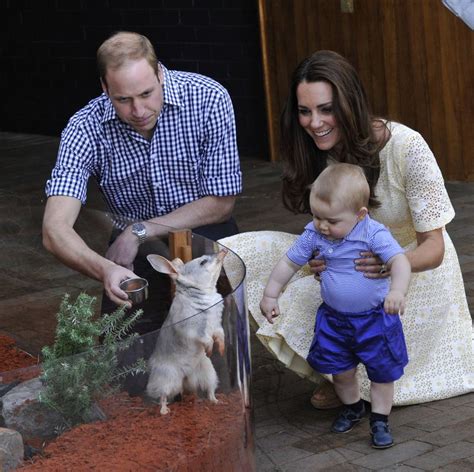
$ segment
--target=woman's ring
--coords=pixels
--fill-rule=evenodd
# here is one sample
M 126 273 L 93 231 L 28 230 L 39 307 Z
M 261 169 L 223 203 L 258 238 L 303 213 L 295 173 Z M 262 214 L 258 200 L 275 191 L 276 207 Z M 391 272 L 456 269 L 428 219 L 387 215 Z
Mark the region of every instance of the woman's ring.
M 382 263 L 381 268 L 379 272 L 381 274 L 385 274 L 387 271 L 386 266 L 387 265 L 383 264 Z

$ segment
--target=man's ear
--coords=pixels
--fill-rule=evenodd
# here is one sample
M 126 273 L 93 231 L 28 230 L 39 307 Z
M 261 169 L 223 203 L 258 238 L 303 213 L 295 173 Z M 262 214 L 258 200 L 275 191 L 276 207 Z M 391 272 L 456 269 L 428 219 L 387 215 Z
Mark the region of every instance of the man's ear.
M 357 213 L 357 217 L 358 221 L 362 221 L 368 213 L 368 209 L 365 207 L 361 207 Z
M 161 66 L 159 62 L 157 65 L 157 74 L 158 82 L 161 84 L 163 84 L 164 80 L 164 76 L 162 67 Z
M 100 81 L 103 92 L 107 95 L 108 95 L 108 90 L 107 86 L 105 82 L 101 77 L 100 80 Z

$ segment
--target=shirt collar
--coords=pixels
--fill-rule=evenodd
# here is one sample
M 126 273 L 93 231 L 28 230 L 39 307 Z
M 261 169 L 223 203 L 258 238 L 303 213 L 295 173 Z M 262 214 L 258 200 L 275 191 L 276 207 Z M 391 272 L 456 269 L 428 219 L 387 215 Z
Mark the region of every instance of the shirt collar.
M 359 221 L 352 230 L 344 239 L 348 241 L 365 241 L 367 238 L 367 234 L 370 218 L 367 214 L 363 220 Z
M 178 106 L 182 106 L 182 101 L 180 98 L 180 92 L 179 85 L 173 79 L 173 74 L 163 64 L 159 63 L 159 65 L 163 73 L 163 95 L 164 104 Z M 105 97 L 105 110 L 101 121 L 103 123 L 114 120 L 118 120 L 119 118 L 116 113 L 115 109 L 109 97 L 104 92 L 101 96 Z
M 182 106 L 182 101 L 180 97 L 180 89 L 178 84 L 174 79 L 172 71 L 169 71 L 163 64 L 159 63 L 159 67 L 160 66 L 163 73 L 163 81 L 164 103 L 170 105 L 178 106 Z
M 105 98 L 105 109 L 101 122 L 103 123 L 117 119 L 118 119 L 118 117 L 116 113 L 112 103 L 109 97 L 104 92 L 101 96 Z
M 351 231 L 343 240 L 350 241 L 365 241 L 370 220 L 370 216 L 366 215 L 363 220 L 359 221 L 354 227 Z M 317 232 L 312 221 L 305 226 L 305 229 L 310 231 Z

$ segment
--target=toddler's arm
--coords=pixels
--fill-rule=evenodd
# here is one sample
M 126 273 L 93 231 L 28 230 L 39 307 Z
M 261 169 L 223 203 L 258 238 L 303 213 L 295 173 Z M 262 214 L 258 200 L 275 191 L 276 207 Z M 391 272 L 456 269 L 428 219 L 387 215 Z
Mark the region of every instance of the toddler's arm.
M 395 314 L 403 314 L 405 307 L 405 299 L 410 280 L 411 272 L 411 266 L 409 261 L 405 254 L 397 254 L 389 260 L 387 265 L 391 274 L 391 281 L 390 290 L 385 299 L 384 308 L 386 313 Z
M 283 288 L 289 281 L 294 274 L 302 267 L 294 263 L 285 255 L 284 255 L 273 269 L 265 288 L 263 296 L 260 304 L 260 308 L 262 313 L 270 323 L 273 323 L 273 318 L 280 314 L 279 308 L 277 300 Z

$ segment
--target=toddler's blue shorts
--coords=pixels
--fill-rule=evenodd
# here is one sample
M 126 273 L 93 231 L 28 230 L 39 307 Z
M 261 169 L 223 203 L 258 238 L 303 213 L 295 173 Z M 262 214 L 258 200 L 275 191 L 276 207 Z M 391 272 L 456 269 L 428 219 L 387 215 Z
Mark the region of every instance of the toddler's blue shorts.
M 335 310 L 324 303 L 318 309 L 316 319 L 314 336 L 307 359 L 309 363 L 317 372 L 327 374 L 339 374 L 354 368 L 360 363 L 365 365 L 370 380 L 379 383 L 387 383 L 395 381 L 401 377 L 408 362 L 408 356 L 401 322 L 399 315 L 387 314 L 381 306 L 362 313 L 343 313 Z

